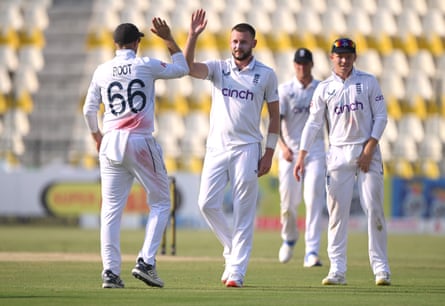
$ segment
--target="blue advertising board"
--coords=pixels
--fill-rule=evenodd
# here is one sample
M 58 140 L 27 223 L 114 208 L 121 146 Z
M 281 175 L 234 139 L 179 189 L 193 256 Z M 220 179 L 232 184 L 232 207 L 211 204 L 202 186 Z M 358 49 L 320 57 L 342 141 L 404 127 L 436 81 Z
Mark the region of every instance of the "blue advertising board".
M 392 211 L 391 215 L 395 218 L 404 217 L 418 217 L 426 219 L 435 218 L 445 218 L 445 178 L 434 180 L 423 178 L 404 179 L 396 177 L 394 177 L 392 183 L 392 196 L 391 203 Z

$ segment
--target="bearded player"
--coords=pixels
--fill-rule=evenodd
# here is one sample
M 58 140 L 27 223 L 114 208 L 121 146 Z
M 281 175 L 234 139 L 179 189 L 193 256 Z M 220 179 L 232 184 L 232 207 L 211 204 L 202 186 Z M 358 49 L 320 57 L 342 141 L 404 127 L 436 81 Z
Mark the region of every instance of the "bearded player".
M 194 62 L 194 52 L 198 37 L 206 27 L 205 11 L 198 10 L 193 13 L 185 53 L 192 77 L 209 80 L 212 84 L 212 104 L 210 114 L 210 129 L 207 141 L 207 147 L 202 174 L 198 203 L 204 218 L 223 246 L 223 256 L 225 260 L 225 268 L 220 280 L 228 287 L 242 287 L 246 273 L 251 252 L 258 195 L 258 177 L 269 172 L 279 132 L 279 107 L 276 75 L 273 70 L 254 58 L 252 51 L 256 44 L 255 29 L 250 25 L 245 23 L 237 24 L 232 28 L 230 36 L 231 58 L 224 60 L 209 60 L 205 62 Z M 225 188 L 230 181 L 233 200 L 233 226 L 230 227 L 222 208 Z M 261 147 L 262 137 L 260 129 L 261 113 L 264 102 L 266 103 L 270 120 L 264 156 Z

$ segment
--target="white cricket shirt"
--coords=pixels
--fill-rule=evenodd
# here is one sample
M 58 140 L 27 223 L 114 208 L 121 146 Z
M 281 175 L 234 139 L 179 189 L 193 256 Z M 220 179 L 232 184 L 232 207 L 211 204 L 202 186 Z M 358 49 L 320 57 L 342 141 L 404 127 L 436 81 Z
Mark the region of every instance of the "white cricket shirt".
M 313 79 L 311 83 L 305 88 L 301 82 L 295 77 L 279 86 L 280 112 L 282 119 L 281 123 L 282 135 L 286 144 L 294 153 L 298 153 L 301 136 L 305 123 L 309 116 L 309 109 L 313 94 L 320 81 Z M 315 153 L 316 152 L 324 153 L 325 148 L 324 141 L 324 134 L 323 129 L 320 129 L 315 138 L 313 146 L 311 148 L 311 152 Z
M 206 61 L 209 72 L 207 78 L 213 83 L 212 94 L 212 104 L 210 114 L 210 127 L 207 142 L 207 147 L 218 148 L 223 148 L 252 143 L 258 143 L 262 141 L 262 136 L 260 128 L 261 113 L 264 101 L 268 103 L 278 101 L 278 84 L 275 72 L 269 67 L 254 59 L 244 69 L 240 71 L 235 64 L 233 58 L 229 59 L 221 60 Z
M 133 50 L 117 50 L 116 55 L 113 59 L 98 66 L 93 75 L 88 91 L 83 110 L 89 129 L 93 132 L 97 131 L 97 113 L 100 103 L 104 102 L 105 110 L 103 121 L 103 133 L 116 129 L 125 130 L 135 133 L 151 135 L 154 129 L 154 108 L 155 88 L 154 84 L 156 79 L 164 79 L 177 78 L 188 74 L 189 70 L 183 54 L 179 52 L 172 55 L 172 63 L 166 63 L 156 59 L 147 57 L 137 57 Z
M 303 131 L 302 139 L 300 145 L 300 149 L 308 150 L 315 138 L 325 119 L 325 113 L 328 121 L 329 133 L 329 141 L 331 145 L 363 144 L 371 137 L 379 140 L 383 133 L 387 122 L 387 112 L 385 100 L 377 80 L 373 75 L 357 70 L 354 67 L 350 76 L 344 81 L 334 73 L 328 78 L 320 83 L 317 87 L 314 93 L 310 110 L 310 115 Z

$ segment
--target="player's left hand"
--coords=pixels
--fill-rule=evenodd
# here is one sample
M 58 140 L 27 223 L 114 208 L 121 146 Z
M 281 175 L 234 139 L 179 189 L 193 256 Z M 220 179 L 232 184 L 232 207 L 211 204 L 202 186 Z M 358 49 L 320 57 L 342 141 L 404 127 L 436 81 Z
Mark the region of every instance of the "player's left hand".
M 153 27 L 150 29 L 152 33 L 156 34 L 158 36 L 163 39 L 171 39 L 171 37 L 172 37 L 170 28 L 165 20 L 162 19 L 158 17 L 156 17 L 152 19 L 152 23 Z
M 360 155 L 357 160 L 357 165 L 361 171 L 365 172 L 365 173 L 369 171 L 369 169 L 375 149 L 377 145 L 377 140 L 373 138 L 370 138 L 365 144 L 362 152 Z
M 364 152 L 362 152 L 362 153 L 357 160 L 357 164 L 360 170 L 366 173 L 367 172 L 369 171 L 369 167 L 372 159 L 372 154 L 367 154 Z
M 293 160 L 294 154 L 292 150 L 288 147 L 286 145 L 285 149 L 282 149 L 282 155 L 285 160 L 289 162 L 292 162 Z
M 258 172 L 257 176 L 260 177 L 266 174 L 270 171 L 272 165 L 272 161 L 273 155 L 274 150 L 267 148 L 266 147 L 266 151 L 262 158 L 260 159 L 258 167 Z

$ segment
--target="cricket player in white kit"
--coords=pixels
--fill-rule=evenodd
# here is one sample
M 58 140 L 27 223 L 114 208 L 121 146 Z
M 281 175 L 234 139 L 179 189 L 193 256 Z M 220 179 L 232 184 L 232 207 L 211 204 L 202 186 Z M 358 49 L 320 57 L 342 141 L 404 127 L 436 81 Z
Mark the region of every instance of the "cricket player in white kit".
M 197 10 L 192 15 L 189 35 L 184 53 L 190 68 L 190 76 L 209 80 L 213 83 L 210 117 L 210 129 L 207 141 L 207 149 L 202 174 L 198 203 L 204 218 L 223 246 L 223 255 L 225 259 L 225 268 L 220 280 L 228 287 L 242 287 L 246 273 L 252 247 L 255 216 L 258 198 L 258 177 L 264 175 L 270 170 L 275 147 L 279 136 L 279 105 L 277 77 L 273 70 L 256 60 L 251 53 L 256 44 L 254 28 L 248 24 L 238 24 L 232 28 L 230 39 L 232 57 L 226 60 L 212 60 L 201 63 L 194 61 L 195 48 L 198 37 L 206 27 L 205 10 Z M 233 199 L 233 225 L 229 226 L 222 209 L 225 187 L 230 182 Z M 268 108 L 270 120 L 265 152 L 263 156 L 261 146 L 262 136 L 260 130 L 261 111 L 265 100 Z
M 320 129 L 305 161 L 305 174 L 302 181 L 296 181 L 293 172 L 299 149 L 299 144 L 304 125 L 309 115 L 309 108 L 312 96 L 319 81 L 314 79 L 311 72 L 314 64 L 311 51 L 305 48 L 298 48 L 295 53 L 293 64 L 295 72 L 295 77 L 279 86 L 281 130 L 279 144 L 280 152 L 278 156 L 280 204 L 281 236 L 283 242 L 279 251 L 279 262 L 286 263 L 292 258 L 295 245 L 299 237 L 299 232 L 297 226 L 297 209 L 304 198 L 306 210 L 305 231 L 305 254 L 303 266 L 307 267 L 322 266 L 319 254 L 323 215 L 323 211 L 326 206 L 326 197 L 324 181 L 326 173 L 324 131 Z
M 155 256 L 168 220 L 170 208 L 169 179 L 165 168 L 161 149 L 153 137 L 154 125 L 154 116 L 155 80 L 181 77 L 188 74 L 189 70 L 184 56 L 171 34 L 170 28 L 165 21 L 159 18 L 153 18 L 151 32 L 163 39 L 172 57 L 172 63 L 165 63 L 154 58 L 140 57 L 136 55 L 141 38 L 144 34 L 140 32 L 135 25 L 128 23 L 120 24 L 114 32 L 114 39 L 117 50 L 113 59 L 98 66 L 90 84 L 83 110 L 87 125 L 96 143 L 99 152 L 102 200 L 101 213 L 101 253 L 103 265 L 103 288 L 123 288 L 124 284 L 120 278 L 121 266 L 120 239 L 120 222 L 127 199 L 135 178 L 140 182 L 147 194 L 150 211 L 146 227 L 145 239 L 137 258 L 137 264 L 132 271 L 132 275 L 151 286 L 163 287 L 164 283 L 157 275 L 155 267 Z M 105 107 L 102 132 L 98 127 L 97 112 L 102 101 Z
M 304 170 L 305 157 L 318 132 L 327 118 L 328 123 L 330 148 L 327 157 L 327 171 L 326 184 L 329 219 L 328 232 L 328 254 L 330 261 L 329 275 L 321 281 L 325 285 L 346 285 L 348 223 L 354 183 L 357 180 L 360 201 L 368 220 L 368 248 L 370 264 L 375 277 L 375 285 L 390 285 L 390 269 L 387 256 L 387 234 L 383 206 L 383 171 L 382 158 L 378 142 L 384 131 L 387 121 L 386 103 L 377 80 L 374 76 L 354 68 L 356 57 L 356 44 L 348 38 L 339 38 L 333 43 L 330 58 L 333 65 L 333 74 L 319 84 L 314 94 L 310 110 L 310 115 L 303 131 L 300 146 L 300 150 L 294 170 L 295 176 L 299 181 Z

